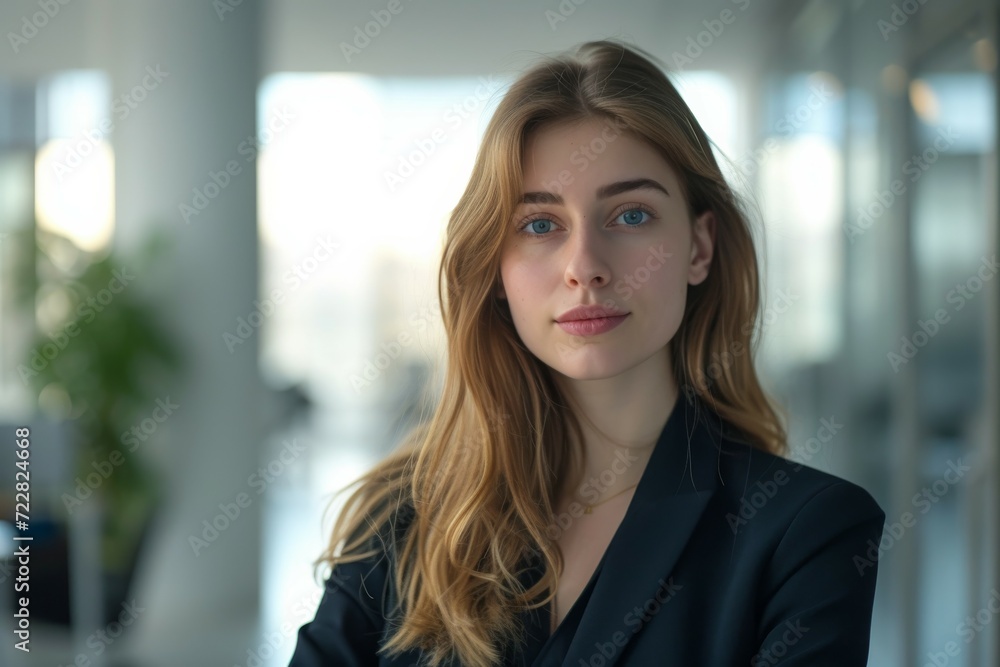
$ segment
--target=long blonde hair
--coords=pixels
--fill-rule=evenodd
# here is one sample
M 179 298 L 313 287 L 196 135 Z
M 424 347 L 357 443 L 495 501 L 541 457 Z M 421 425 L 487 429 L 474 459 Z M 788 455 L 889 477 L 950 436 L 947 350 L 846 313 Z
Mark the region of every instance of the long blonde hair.
M 522 151 L 529 133 L 548 123 L 596 118 L 611 122 L 657 149 L 678 174 L 692 218 L 708 209 L 714 212 L 717 228 L 711 272 L 699 285 L 690 285 L 682 323 L 668 346 L 677 387 L 703 400 L 744 442 L 781 456 L 787 452 L 785 426 L 759 382 L 753 364 L 760 304 L 759 271 L 747 212 L 724 177 L 711 150 L 708 138 L 672 83 L 647 52 L 619 41 L 603 40 L 582 44 L 575 53 L 545 58 L 512 84 L 489 122 L 466 189 L 450 216 L 438 283 L 448 358 L 440 398 L 430 418 L 413 429 L 397 449 L 342 492 L 358 484 L 334 525 L 329 545 L 316 563 L 331 566 L 368 558 L 387 548 L 382 528 L 393 525 L 406 507 L 413 519 L 393 547 L 395 587 L 399 594 L 393 633 L 380 651 L 391 655 L 422 648 L 433 667 L 454 659 L 470 667 L 497 665 L 505 647 L 521 635 L 518 612 L 551 603 L 563 565 L 562 555 L 549 533 L 557 489 L 579 455 L 573 444 L 583 442 L 579 421 L 544 364 L 526 349 L 513 325 L 507 303 L 496 296 L 501 248 L 522 189 Z M 530 555 L 539 557 L 545 575 L 527 591 L 518 576 Z

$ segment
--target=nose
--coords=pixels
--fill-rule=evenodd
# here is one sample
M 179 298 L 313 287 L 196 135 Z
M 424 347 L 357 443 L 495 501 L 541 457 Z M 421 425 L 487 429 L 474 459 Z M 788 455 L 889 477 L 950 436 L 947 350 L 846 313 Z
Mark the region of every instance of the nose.
M 588 228 L 585 218 L 574 227 L 564 248 L 566 254 L 564 275 L 566 283 L 571 287 L 576 287 L 581 285 L 585 287 L 603 287 L 610 283 L 610 266 L 607 260 L 605 247 L 599 230 Z

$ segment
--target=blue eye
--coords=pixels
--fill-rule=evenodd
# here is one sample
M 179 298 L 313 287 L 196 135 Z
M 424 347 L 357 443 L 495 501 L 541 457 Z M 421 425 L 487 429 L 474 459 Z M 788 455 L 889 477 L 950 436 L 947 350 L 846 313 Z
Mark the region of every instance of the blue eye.
M 528 220 L 525 224 L 520 230 L 523 233 L 529 233 L 524 231 L 527 228 L 537 223 L 548 223 L 551 227 L 552 221 L 545 218 L 535 218 L 531 220 Z M 540 235 L 544 234 L 548 230 L 540 231 L 536 228 L 533 230 L 539 234 L 528 234 L 531 235 Z
M 647 221 L 642 219 L 642 214 L 648 215 L 652 219 L 652 214 L 646 210 L 641 208 L 629 208 L 621 214 L 615 219 L 624 219 L 627 223 L 630 221 L 637 224 L 627 224 L 625 226 L 636 227 L 646 223 Z
M 654 213 L 644 205 L 630 205 L 616 216 L 615 220 L 622 219 L 625 223 L 623 226 L 631 228 L 641 227 L 656 217 Z M 542 214 L 538 214 L 536 217 L 532 217 L 522 222 L 518 229 L 518 233 L 530 236 L 544 236 L 551 230 L 552 220 L 546 217 Z M 526 230 L 536 223 L 546 223 L 550 226 L 540 231 L 537 227 L 532 231 Z M 648 216 L 644 221 L 642 213 Z

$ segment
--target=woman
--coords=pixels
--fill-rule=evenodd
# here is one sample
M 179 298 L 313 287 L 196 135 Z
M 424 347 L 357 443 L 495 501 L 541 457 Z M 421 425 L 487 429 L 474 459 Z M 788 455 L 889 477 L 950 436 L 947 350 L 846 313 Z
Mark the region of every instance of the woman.
M 575 55 L 542 61 L 513 84 L 490 121 L 468 185 L 450 219 L 438 286 L 449 353 L 443 392 L 431 418 L 394 453 L 359 481 L 320 561 L 333 567 L 315 618 L 300 629 L 291 666 L 351 665 L 866 665 L 877 566 L 869 547 L 880 539 L 885 513 L 864 488 L 788 459 L 785 429 L 758 381 L 751 357 L 760 298 L 758 269 L 748 219 L 721 173 L 706 135 L 674 87 L 646 53 L 615 41 L 582 44 Z

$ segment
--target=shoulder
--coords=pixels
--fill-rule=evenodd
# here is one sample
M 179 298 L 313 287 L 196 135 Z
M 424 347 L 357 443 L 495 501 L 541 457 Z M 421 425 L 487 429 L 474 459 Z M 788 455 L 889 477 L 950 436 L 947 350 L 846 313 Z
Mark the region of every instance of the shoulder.
M 729 528 L 743 553 L 739 567 L 753 571 L 753 614 L 759 659 L 774 660 L 778 655 L 797 664 L 812 664 L 816 655 L 825 655 L 831 664 L 866 664 L 874 596 L 878 572 L 879 546 L 886 514 L 867 489 L 845 478 L 757 449 L 733 456 L 719 455 L 721 501 Z
M 409 514 L 405 511 L 395 512 L 392 520 L 379 527 L 366 544 L 365 552 L 374 549 L 374 554 L 359 560 L 334 564 L 326 580 L 323 594 L 313 619 L 300 627 L 290 666 L 313 667 L 332 664 L 373 665 L 385 632 L 387 614 L 391 613 L 394 599 L 392 566 L 395 540 L 406 527 Z
M 856 483 L 832 473 L 753 447 L 725 440 L 718 458 L 719 486 L 729 512 L 727 516 L 735 532 L 767 530 L 782 533 L 806 529 L 815 533 L 834 533 L 859 524 L 878 524 L 880 532 L 886 513 L 868 490 Z
M 346 594 L 374 624 L 381 626 L 395 599 L 393 584 L 393 573 L 399 548 L 413 519 L 413 508 L 408 504 L 393 512 L 388 522 L 379 525 L 367 542 L 365 551 L 375 551 L 372 555 L 359 560 L 337 563 L 331 570 L 325 582 L 326 592 L 332 594 Z

